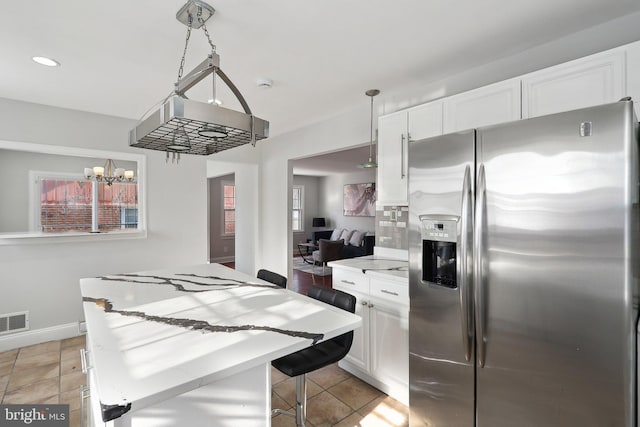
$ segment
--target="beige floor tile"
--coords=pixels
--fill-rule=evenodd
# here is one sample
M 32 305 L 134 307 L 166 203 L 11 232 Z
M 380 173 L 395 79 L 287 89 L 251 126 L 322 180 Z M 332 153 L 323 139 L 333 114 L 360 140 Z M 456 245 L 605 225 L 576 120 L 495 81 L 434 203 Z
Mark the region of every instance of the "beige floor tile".
M 7 387 L 7 391 L 11 391 L 30 384 L 39 382 L 46 379 L 53 378 L 58 378 L 60 374 L 59 364 L 57 362 L 26 369 L 15 369 L 12 373 Z
M 289 376 L 281 372 L 275 368 L 271 366 L 271 384 L 274 385 L 286 380 L 290 378 Z
M 76 349 L 76 352 L 67 356 L 68 357 L 62 357 L 60 363 L 60 368 L 61 375 L 69 374 L 75 372 L 81 372 L 81 366 L 80 353 Z
M 2 402 L 4 404 L 21 404 L 52 403 L 54 403 L 47 400 L 54 398 L 55 396 L 55 404 L 58 402 L 59 386 L 59 380 L 57 377 L 48 379 L 35 383 L 30 384 L 15 390 L 6 393 Z
M 375 388 L 355 377 L 352 377 L 328 389 L 329 392 L 348 405 L 355 410 L 357 410 L 379 397 L 383 395 L 383 393 Z
M 364 417 L 356 412 L 354 412 L 346 418 L 336 424 L 333 425 L 336 427 L 360 427 L 361 425 L 361 421 Z
M 69 427 L 81 427 L 81 414 L 79 410 L 72 410 L 74 411 L 70 411 L 69 415 L 70 421 Z
M 15 350 L 11 350 L 0 353 L 0 364 L 2 364 L 8 362 L 14 362 L 16 358 L 19 351 L 19 349 L 13 349 Z
M 291 406 L 295 405 L 296 400 L 295 387 L 295 378 L 290 378 L 272 387 L 273 391 L 274 391 L 284 400 Z M 323 391 L 322 388 L 307 378 L 307 398 L 313 397 Z
M 54 363 L 59 363 L 60 359 L 60 351 L 52 351 L 33 355 L 25 356 L 24 357 L 21 351 L 16 360 L 14 368 L 15 370 L 30 369 L 36 368 L 40 366 L 47 365 Z
M 12 372 L 15 362 L 13 361 L 9 361 L 5 362 L 0 362 L 0 376 L 3 376 L 8 375 Z
M 386 422 L 390 426 L 400 426 L 398 427 L 408 426 L 409 416 L 409 410 L 407 406 L 388 396 L 384 395 L 366 405 L 357 411 L 363 416 L 363 426 L 372 425 L 376 425 L 375 422 Z
M 327 389 L 351 377 L 352 375 L 342 369 L 336 364 L 332 364 L 325 367 L 310 373 L 306 376 L 309 378 L 322 387 L 322 388 Z
M 296 427 L 296 425 L 295 418 L 280 414 L 276 416 L 271 418 L 271 426 L 274 427 Z
M 307 419 L 314 425 L 319 427 L 321 426 L 332 425 L 342 420 L 353 412 L 351 408 L 326 391 L 323 392 L 309 399 L 308 398 L 307 411 Z
M 81 335 L 79 336 L 62 340 L 61 343 L 61 347 L 62 349 L 73 348 L 83 348 L 86 346 L 86 342 L 85 335 Z
M 291 408 L 291 405 L 287 403 L 287 402 L 274 392 L 272 392 L 271 404 L 271 408 L 273 409 L 277 409 L 288 410 Z
M 63 392 L 60 395 L 60 404 L 69 404 L 69 410 L 74 411 L 80 409 L 80 394 L 79 390 L 71 390 L 73 391 Z
M 86 375 L 81 372 L 76 372 L 60 376 L 60 392 L 77 391 L 81 385 L 86 385 Z
M 60 341 L 52 341 L 43 343 L 26 347 L 20 349 L 18 357 L 29 357 L 49 352 L 60 352 L 61 345 Z

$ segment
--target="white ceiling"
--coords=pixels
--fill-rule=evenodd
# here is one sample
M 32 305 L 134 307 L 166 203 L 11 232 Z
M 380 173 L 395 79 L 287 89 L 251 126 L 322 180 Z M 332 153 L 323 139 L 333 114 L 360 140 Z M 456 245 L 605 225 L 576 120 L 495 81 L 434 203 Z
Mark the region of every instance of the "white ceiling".
M 369 144 L 361 147 L 320 155 L 299 159 L 293 161 L 293 173 L 296 175 L 319 176 L 325 176 L 333 174 L 353 173 L 366 169 L 359 169 L 358 165 L 367 162 L 369 157 Z M 375 143 L 372 147 L 372 153 L 376 152 Z
M 426 84 L 638 10 L 640 2 L 635 0 L 243 0 L 208 0 L 217 11 L 207 24 L 221 59 L 221 67 L 238 87 L 256 115 L 270 121 L 272 136 L 295 129 L 369 102 L 364 93 L 369 88 L 380 88 L 383 92 L 417 83 Z M 186 28 L 174 18 L 184 0 L 0 0 L 0 97 L 39 103 L 137 119 L 172 90 L 184 44 Z M 193 31 L 185 72 L 204 59 L 209 50 L 203 32 Z M 50 56 L 62 63 L 61 68 L 49 69 L 30 61 L 34 55 Z M 205 81 L 188 93 L 192 99 L 205 100 L 210 97 L 211 84 Z M 219 96 L 228 108 L 240 108 L 231 95 L 219 85 Z M 259 89 L 254 82 L 261 77 L 271 78 L 274 83 L 272 89 Z

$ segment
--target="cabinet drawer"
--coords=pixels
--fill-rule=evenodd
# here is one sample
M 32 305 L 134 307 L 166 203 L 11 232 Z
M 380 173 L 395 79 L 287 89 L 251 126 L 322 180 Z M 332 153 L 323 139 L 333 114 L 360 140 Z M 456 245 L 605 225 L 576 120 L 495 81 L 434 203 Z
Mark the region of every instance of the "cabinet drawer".
M 377 279 L 371 279 L 370 284 L 370 293 L 371 297 L 395 302 L 396 304 L 409 305 L 408 285 L 375 278 Z
M 367 294 L 369 293 L 369 278 L 364 275 L 364 274 L 340 268 L 333 267 L 332 278 L 333 287 L 347 292 L 352 291 Z

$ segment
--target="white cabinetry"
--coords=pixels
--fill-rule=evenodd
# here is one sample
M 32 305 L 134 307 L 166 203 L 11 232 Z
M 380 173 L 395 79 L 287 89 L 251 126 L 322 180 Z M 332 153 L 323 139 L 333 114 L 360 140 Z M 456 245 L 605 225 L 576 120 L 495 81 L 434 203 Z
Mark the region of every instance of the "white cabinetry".
M 399 281 L 376 278 L 370 278 L 366 275 L 334 266 L 333 287 L 354 295 L 357 300 L 356 313 L 362 317 L 362 327 L 354 332 L 354 339 L 350 353 L 338 364 L 344 369 L 375 386 L 401 402 L 408 405 L 408 285 Z
M 377 179 L 378 199 L 378 205 L 407 205 L 407 199 L 408 141 L 422 139 L 442 134 L 442 103 L 438 101 L 421 105 L 407 110 L 380 117 L 378 124 L 378 175 Z
M 452 96 L 444 99 L 444 134 L 459 131 L 521 119 L 521 91 L 519 79 L 511 79 Z
M 618 101 L 625 96 L 625 50 L 617 49 L 552 67 L 523 76 L 522 81 L 523 100 L 522 105 L 523 118 L 528 118 Z

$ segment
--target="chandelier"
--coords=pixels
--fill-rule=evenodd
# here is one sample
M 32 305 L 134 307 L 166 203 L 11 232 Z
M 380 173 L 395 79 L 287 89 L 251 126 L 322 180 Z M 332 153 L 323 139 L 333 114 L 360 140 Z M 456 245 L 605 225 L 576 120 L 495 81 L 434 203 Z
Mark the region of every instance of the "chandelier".
M 118 168 L 112 159 L 107 159 L 104 166 L 97 166 L 84 168 L 84 175 L 86 179 L 98 182 L 105 182 L 109 187 L 115 182 L 134 182 L 134 170 L 126 170 L 123 168 Z

